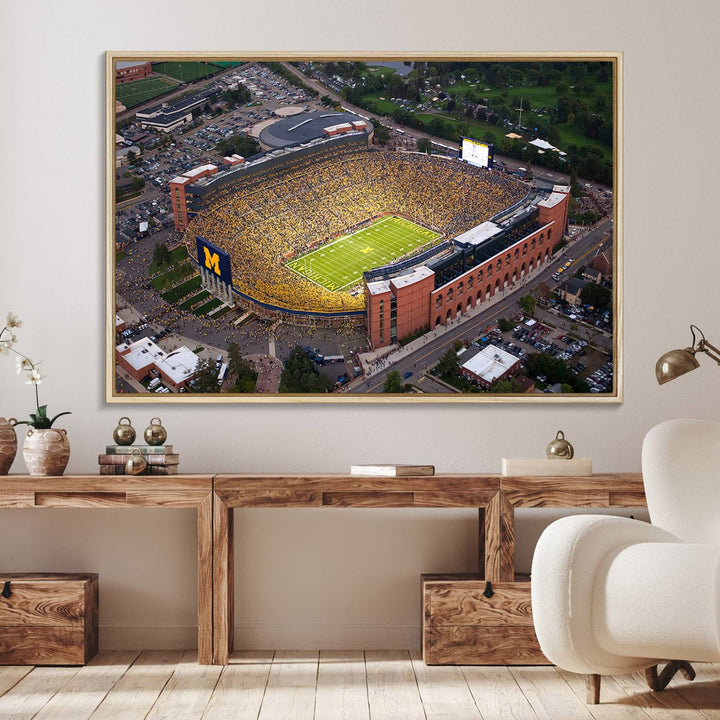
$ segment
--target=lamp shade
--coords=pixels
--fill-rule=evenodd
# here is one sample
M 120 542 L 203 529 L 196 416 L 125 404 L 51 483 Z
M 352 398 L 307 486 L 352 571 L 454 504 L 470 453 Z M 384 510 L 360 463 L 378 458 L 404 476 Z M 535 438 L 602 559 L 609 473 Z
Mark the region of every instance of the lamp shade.
M 663 384 L 700 366 L 695 356 L 695 351 L 691 348 L 673 350 L 666 353 L 659 358 L 656 364 L 655 372 L 658 383 Z

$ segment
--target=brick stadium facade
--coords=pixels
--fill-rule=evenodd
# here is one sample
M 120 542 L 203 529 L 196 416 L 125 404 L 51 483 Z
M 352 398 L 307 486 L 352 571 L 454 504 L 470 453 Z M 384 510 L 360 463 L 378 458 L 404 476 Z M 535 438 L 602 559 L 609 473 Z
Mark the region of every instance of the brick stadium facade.
M 179 232 L 184 232 L 189 222 L 187 188 L 191 188 L 195 182 L 196 183 L 203 178 L 216 174 L 220 168 L 212 164 L 205 164 L 188 171 L 182 175 L 174 178 L 169 182 L 169 188 L 173 213 L 173 217 L 175 229 Z
M 365 283 L 366 321 L 369 342 L 374 349 L 390 345 L 413 334 L 431 330 L 466 313 L 550 260 L 553 246 L 562 240 L 567 223 L 569 196 L 569 188 L 557 185 L 551 194 L 514 220 L 498 225 L 489 221 L 454 239 L 455 250 L 449 257 L 436 260 L 396 276 Z
M 151 62 L 129 62 L 127 63 L 119 62 L 116 67 L 115 75 L 117 84 L 122 84 L 144 78 L 149 77 L 152 73 Z

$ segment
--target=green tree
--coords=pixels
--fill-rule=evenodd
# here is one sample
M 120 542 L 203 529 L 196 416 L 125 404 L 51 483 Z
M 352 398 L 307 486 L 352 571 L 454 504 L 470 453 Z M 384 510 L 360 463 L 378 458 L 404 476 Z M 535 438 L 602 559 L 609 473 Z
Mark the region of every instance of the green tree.
M 439 377 L 447 381 L 457 378 L 459 371 L 459 363 L 456 351 L 454 349 L 450 348 L 442 355 L 436 367 Z
M 394 370 L 389 372 L 385 380 L 382 393 L 393 394 L 405 393 L 405 387 L 398 371 Z
M 195 371 L 196 375 L 189 384 L 190 392 L 206 394 L 219 392 L 219 388 L 217 380 L 217 371 L 215 362 L 209 359 L 202 360 L 198 359 Z
M 228 370 L 231 377 L 235 377 L 235 382 L 231 391 L 239 393 L 250 393 L 255 392 L 258 374 L 250 362 L 243 358 L 239 347 L 236 342 L 231 342 L 228 348 Z
M 159 266 L 161 266 L 169 263 L 171 259 L 171 254 L 166 244 L 164 243 L 156 243 L 153 250 L 153 263 Z
M 430 153 L 432 145 L 431 141 L 427 138 L 422 137 L 417 139 L 417 148 L 418 152 Z
M 145 180 L 142 178 L 137 176 L 133 176 L 130 183 L 130 188 L 132 192 L 138 192 L 144 189 L 145 185 Z
M 559 383 L 569 386 L 571 388 L 570 392 L 580 393 L 589 391 L 586 381 L 577 378 L 565 364 L 564 362 L 545 353 L 532 353 L 525 357 L 525 364 L 527 373 L 532 377 L 536 377 L 540 374 L 544 374 L 547 378 L 548 385 Z
M 135 162 L 137 158 L 137 154 L 134 151 L 130 150 L 127 154 L 127 159 L 128 163 L 131 167 Z
M 233 154 L 238 154 L 245 157 L 257 154 L 259 147 L 255 140 L 251 138 L 238 135 L 232 135 L 216 143 L 215 150 L 220 156 L 229 156 Z
M 374 136 L 377 141 L 382 145 L 383 145 L 388 141 L 389 137 L 389 131 L 388 127 L 382 124 L 378 121 L 373 118 L 372 122 L 374 126 Z
M 498 327 L 501 332 L 507 332 L 513 329 L 515 325 L 512 321 L 505 318 L 500 318 L 498 321 Z
M 504 379 L 498 382 L 492 387 L 491 392 L 500 394 L 521 393 L 522 389 L 518 381 L 514 378 L 507 379 Z
M 578 181 L 578 174 L 575 165 L 571 166 L 570 181 L 570 186 L 571 196 L 575 198 L 585 195 Z
M 319 373 L 312 359 L 300 346 L 296 346 L 293 350 L 285 365 L 281 375 L 279 393 L 313 393 L 328 392 L 332 387 L 332 383 L 329 378 Z
M 524 295 L 526 296 L 521 297 L 518 303 L 523 311 L 526 315 L 533 316 L 537 305 L 537 300 L 530 294 Z
M 228 108 L 232 108 L 249 102 L 251 98 L 251 93 L 242 83 L 238 83 L 237 88 L 227 90 L 222 94 L 222 98 L 227 104 Z
M 610 307 L 612 303 L 612 293 L 609 288 L 592 283 L 588 283 L 581 291 L 580 298 L 583 304 L 591 305 L 597 308 L 606 309 Z

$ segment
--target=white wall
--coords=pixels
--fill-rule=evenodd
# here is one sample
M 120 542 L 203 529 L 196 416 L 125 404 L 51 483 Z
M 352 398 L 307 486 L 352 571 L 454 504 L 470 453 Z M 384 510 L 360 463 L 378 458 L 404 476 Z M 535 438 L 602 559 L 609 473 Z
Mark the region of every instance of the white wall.
M 715 215 L 720 157 L 717 140 L 720 6 L 713 0 L 646 0 L 471 2 L 360 3 L 326 16 L 326 2 L 278 0 L 274 3 L 178 0 L 171 3 L 31 0 L 19 4 L 0 0 L 3 21 L 0 25 L 0 317 L 10 308 L 24 317 L 20 349 L 43 361 L 48 378 L 40 390 L 51 411 L 73 410 L 64 423 L 73 442 L 69 472 L 91 472 L 120 415 L 129 414 L 138 428 L 159 414 L 182 455 L 183 471 L 345 472 L 351 463 L 382 459 L 435 463 L 439 471 L 499 471 L 500 457 L 538 454 L 561 427 L 581 454 L 593 457 L 596 471 L 638 471 L 641 437 L 656 421 L 675 416 L 717 417 L 720 377 L 711 366 L 659 389 L 652 370 L 659 353 L 689 342 L 688 324 L 695 321 L 713 339 L 720 337 L 716 311 L 720 246 Z M 625 51 L 625 144 L 625 402 L 618 406 L 304 406 L 107 406 L 104 402 L 104 55 L 105 50 L 342 51 Z M 475 513 L 427 511 L 258 511 L 237 513 L 238 619 L 240 637 L 258 646 L 403 646 L 418 640 L 420 572 L 472 570 Z M 149 646 L 193 643 L 195 577 L 194 518 L 191 511 L 4 511 L 0 512 L 0 570 L 99 570 L 105 645 Z M 21 417 L 31 409 L 33 392 L 16 377 L 10 358 L 0 358 L 0 415 Z M 527 566 L 537 519 L 522 514 L 518 564 Z M 25 471 L 19 458 L 13 472 Z

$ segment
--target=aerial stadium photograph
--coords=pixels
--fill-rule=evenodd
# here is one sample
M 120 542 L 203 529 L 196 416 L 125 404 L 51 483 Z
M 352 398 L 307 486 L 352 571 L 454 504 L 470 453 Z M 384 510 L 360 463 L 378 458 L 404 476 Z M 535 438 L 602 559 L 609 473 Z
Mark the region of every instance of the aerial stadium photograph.
M 108 52 L 107 57 L 107 201 L 108 208 L 107 401 L 254 401 L 618 402 L 622 401 L 621 252 L 621 53 L 496 56 L 338 57 L 230 57 L 218 54 Z

